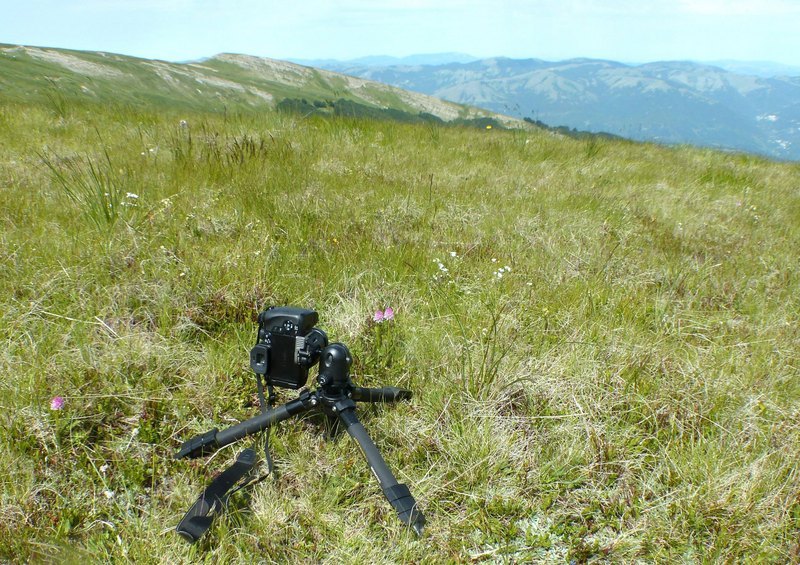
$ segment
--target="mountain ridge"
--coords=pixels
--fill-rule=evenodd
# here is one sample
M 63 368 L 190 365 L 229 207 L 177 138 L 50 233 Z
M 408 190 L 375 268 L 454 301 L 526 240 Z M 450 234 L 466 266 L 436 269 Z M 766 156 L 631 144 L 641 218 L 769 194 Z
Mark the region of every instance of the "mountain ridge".
M 538 59 L 518 59 L 495 57 L 472 62 L 427 66 L 336 66 L 337 71 L 362 77 L 443 98 L 549 124 L 594 132 L 606 132 L 641 141 L 654 141 L 673 144 L 683 143 L 763 154 L 775 158 L 800 160 L 800 77 L 765 77 L 735 73 L 713 65 L 688 61 L 662 61 L 635 65 L 600 59 L 578 58 L 555 62 Z
M 152 104 L 182 108 L 214 110 L 276 108 L 284 101 L 317 102 L 320 109 L 335 108 L 337 101 L 346 102 L 345 107 L 378 113 L 386 111 L 408 119 L 438 119 L 444 121 L 488 119 L 509 125 L 519 125 L 521 121 L 495 112 L 447 101 L 361 78 L 274 59 L 234 53 L 222 53 L 205 59 L 179 63 L 153 59 L 145 59 L 112 53 L 17 45 L 0 44 L 0 98 L 20 102 L 35 99 L 44 99 L 61 106 L 67 101 L 108 102 L 131 104 Z

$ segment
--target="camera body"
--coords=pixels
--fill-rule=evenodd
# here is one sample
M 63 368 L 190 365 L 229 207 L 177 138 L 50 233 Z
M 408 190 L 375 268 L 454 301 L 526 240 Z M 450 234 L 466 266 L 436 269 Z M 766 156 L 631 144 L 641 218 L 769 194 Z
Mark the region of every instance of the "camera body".
M 328 344 L 327 334 L 314 326 L 319 319 L 316 311 L 292 307 L 269 307 L 258 315 L 259 326 L 257 342 L 250 352 L 250 366 L 257 374 L 265 376 L 267 384 L 290 389 L 302 388 L 307 382 L 309 369 L 318 362 L 320 353 Z

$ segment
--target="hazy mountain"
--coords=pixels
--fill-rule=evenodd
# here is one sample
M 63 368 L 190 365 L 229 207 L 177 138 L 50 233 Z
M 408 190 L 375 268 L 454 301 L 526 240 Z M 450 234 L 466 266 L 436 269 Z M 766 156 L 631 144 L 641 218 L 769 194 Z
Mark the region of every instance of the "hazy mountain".
M 452 63 L 468 63 L 480 60 L 479 58 L 463 53 L 437 53 L 435 54 L 416 54 L 400 58 L 389 56 L 371 56 L 342 61 L 333 59 L 289 59 L 295 63 L 337 71 L 354 67 L 390 66 L 395 65 L 442 65 Z
M 709 65 L 715 66 L 739 74 L 745 74 L 767 78 L 791 76 L 794 77 L 800 76 L 800 66 L 794 66 L 765 61 L 750 61 L 720 60 L 706 63 Z
M 61 114 L 75 101 L 138 105 L 142 104 L 219 111 L 282 107 L 289 107 L 310 113 L 342 113 L 409 120 L 438 119 L 442 121 L 488 119 L 519 125 L 519 121 L 484 110 L 367 80 L 283 61 L 236 54 L 222 54 L 199 61 L 176 63 L 131 57 L 116 54 L 0 44 L 0 101 L 22 101 L 45 100 Z
M 582 130 L 611 133 L 634 139 L 674 143 L 684 143 L 761 153 L 779 158 L 800 159 L 800 77 L 762 77 L 731 72 L 719 67 L 687 62 L 664 62 L 630 65 L 610 61 L 583 59 L 555 62 L 532 59 L 493 58 L 465 63 L 451 63 L 440 65 L 336 66 L 341 72 L 458 102 L 477 106 L 518 117 L 538 120 L 552 126 L 565 126 Z

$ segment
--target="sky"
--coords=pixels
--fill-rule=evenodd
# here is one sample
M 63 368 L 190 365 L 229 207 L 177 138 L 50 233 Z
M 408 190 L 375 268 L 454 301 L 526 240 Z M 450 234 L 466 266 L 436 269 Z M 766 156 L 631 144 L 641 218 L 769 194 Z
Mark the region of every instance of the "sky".
M 403 56 L 457 51 L 482 58 L 498 56 L 559 60 L 576 57 L 600 58 L 632 63 L 666 60 L 718 61 L 722 60 L 767 61 L 800 67 L 800 0 L 327 0 L 263 1 L 253 0 L 0 0 L 0 43 L 103 51 L 170 61 L 193 60 L 225 52 L 284 59 L 350 59 L 373 55 Z

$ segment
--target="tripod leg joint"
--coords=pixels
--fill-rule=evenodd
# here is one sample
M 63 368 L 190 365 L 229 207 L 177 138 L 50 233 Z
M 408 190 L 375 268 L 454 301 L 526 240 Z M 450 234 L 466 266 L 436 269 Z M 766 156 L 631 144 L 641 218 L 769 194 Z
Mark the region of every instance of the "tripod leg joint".
M 216 450 L 218 446 L 217 437 L 218 429 L 215 428 L 203 434 L 199 435 L 184 442 L 179 452 L 175 455 L 175 459 L 181 459 L 185 457 L 194 458 L 210 453 Z

